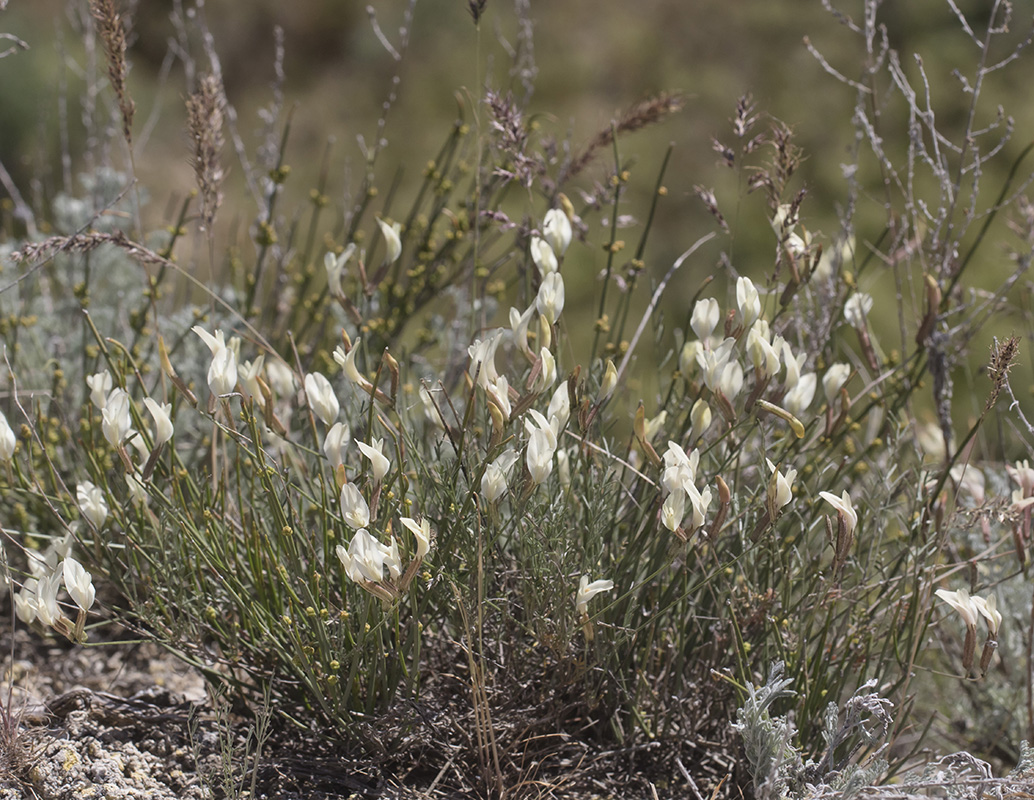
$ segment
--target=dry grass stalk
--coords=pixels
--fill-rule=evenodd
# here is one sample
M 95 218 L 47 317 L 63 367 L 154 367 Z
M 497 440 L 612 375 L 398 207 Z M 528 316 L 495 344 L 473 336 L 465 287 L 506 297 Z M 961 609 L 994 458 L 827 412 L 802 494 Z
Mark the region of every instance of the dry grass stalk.
M 581 172 L 595 157 L 598 152 L 612 143 L 616 135 L 635 131 L 663 120 L 666 116 L 683 108 L 685 99 L 679 94 L 663 93 L 655 97 L 646 99 L 632 107 L 610 126 L 599 131 L 595 137 L 580 155 L 573 159 L 566 177 L 570 178 Z
M 125 57 L 126 45 L 125 33 L 120 15 L 113 0 L 91 0 L 90 7 L 92 15 L 97 23 L 97 30 L 103 42 L 108 62 L 109 81 L 116 94 L 123 123 L 123 132 L 128 145 L 132 143 L 131 130 L 135 105 L 127 91 L 125 79 L 127 70 Z
M 222 130 L 223 124 L 223 94 L 218 76 L 207 74 L 200 78 L 198 90 L 187 98 L 188 124 L 190 135 L 194 145 L 193 167 L 201 197 L 201 219 L 204 229 L 210 228 L 222 199 L 220 189 L 225 173 L 219 159 L 224 142 Z
M 993 408 L 1002 390 L 1006 385 L 1008 381 L 1009 372 L 1016 360 L 1019 350 L 1019 341 L 1017 337 L 1011 336 L 1002 343 L 995 339 L 991 348 L 991 357 L 988 369 L 988 375 L 992 382 L 992 390 L 985 404 L 985 413 Z

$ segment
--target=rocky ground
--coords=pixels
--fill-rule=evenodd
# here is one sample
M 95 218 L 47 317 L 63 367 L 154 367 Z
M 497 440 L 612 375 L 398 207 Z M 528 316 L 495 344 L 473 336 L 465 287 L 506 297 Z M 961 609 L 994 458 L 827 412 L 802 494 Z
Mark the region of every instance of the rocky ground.
M 19 627 L 12 638 L 9 624 L 0 633 L 4 680 L 0 692 L 8 720 L 0 720 L 0 800 L 31 798 L 41 800 L 206 800 L 210 798 L 282 798 L 286 800 L 320 800 L 332 798 L 464 798 L 485 796 L 485 774 L 477 764 L 475 726 L 469 707 L 469 687 L 461 676 L 441 673 L 429 682 L 437 685 L 417 702 L 403 703 L 392 718 L 378 721 L 387 733 L 377 751 L 358 761 L 314 730 L 272 729 L 257 750 L 254 721 L 237 718 L 225 702 L 210 696 L 200 675 L 154 644 L 106 642 L 81 647 Z M 518 710 L 508 719 L 493 719 L 513 783 L 505 787 L 507 797 L 599 798 L 603 797 L 704 798 L 743 797 L 738 790 L 731 794 L 733 768 L 726 742 L 689 742 L 675 753 L 650 742 L 618 750 L 557 733 L 525 737 L 529 715 Z
M 351 765 L 335 764 L 328 753 L 287 741 L 282 734 L 272 734 L 257 753 L 252 725 L 236 719 L 225 705 L 211 700 L 199 675 L 153 644 L 104 644 L 84 648 L 19 629 L 12 638 L 9 628 L 0 639 L 0 647 L 6 655 L 0 692 L 7 719 L 0 720 L 0 799 L 79 800 L 90 798 L 109 800 L 197 800 L 226 797 L 262 797 L 304 800 L 338 797 L 390 796 L 390 787 Z

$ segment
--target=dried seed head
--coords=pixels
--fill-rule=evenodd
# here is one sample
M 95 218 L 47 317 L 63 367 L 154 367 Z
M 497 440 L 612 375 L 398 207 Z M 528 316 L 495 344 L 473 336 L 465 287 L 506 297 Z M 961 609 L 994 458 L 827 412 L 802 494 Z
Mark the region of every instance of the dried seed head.
M 479 24 L 482 15 L 485 7 L 487 4 L 487 0 L 468 0 L 468 10 L 473 18 L 475 25 Z
M 126 89 L 125 79 L 127 71 L 125 58 L 126 44 L 125 33 L 120 15 L 117 9 L 115 0 L 91 0 L 90 5 L 91 13 L 97 24 L 97 31 L 103 43 L 108 63 L 109 80 L 116 95 L 123 123 L 123 133 L 128 144 L 132 144 L 131 129 L 135 106 Z
M 565 177 L 573 177 L 583 170 L 593 159 L 600 149 L 609 146 L 613 141 L 616 135 L 635 131 L 663 120 L 670 114 L 682 109 L 686 100 L 681 94 L 664 93 L 640 102 L 625 112 L 619 119 L 600 131 L 581 154 L 574 158 Z
M 222 199 L 220 189 L 225 173 L 218 159 L 224 143 L 222 131 L 223 121 L 223 91 L 217 76 L 208 74 L 201 77 L 197 91 L 187 98 L 188 123 L 190 135 L 194 145 L 194 158 L 193 165 L 202 203 L 201 218 L 204 228 L 210 228 Z
M 1008 382 L 1008 374 L 1018 354 L 1019 348 L 1019 341 L 1017 337 L 1011 335 L 1004 343 L 995 338 L 991 347 L 991 356 L 988 368 L 988 375 L 992 382 L 992 390 L 985 405 L 985 413 L 994 406 L 1001 391 Z

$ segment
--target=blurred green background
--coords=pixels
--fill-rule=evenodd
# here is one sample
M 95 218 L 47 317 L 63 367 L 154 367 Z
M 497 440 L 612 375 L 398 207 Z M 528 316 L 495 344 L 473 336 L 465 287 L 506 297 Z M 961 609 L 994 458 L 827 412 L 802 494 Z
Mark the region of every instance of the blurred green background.
M 816 0 L 674 0 L 529 2 L 534 51 L 534 89 L 527 110 L 540 128 L 580 149 L 623 110 L 644 98 L 670 89 L 687 95 L 685 109 L 662 123 L 620 140 L 621 159 L 634 163 L 624 210 L 641 225 L 668 143 L 676 145 L 664 181 L 667 188 L 646 253 L 646 273 L 655 281 L 695 239 L 716 228 L 692 187 L 713 187 L 736 238 L 719 236 L 694 258 L 665 297 L 673 325 L 682 325 L 693 293 L 727 253 L 735 269 L 763 283 L 771 273 L 775 244 L 763 195 L 746 195 L 741 176 L 721 166 L 711 137 L 729 142 L 737 98 L 751 93 L 759 111 L 791 125 L 806 157 L 791 187 L 809 189 L 801 214 L 804 225 L 833 239 L 847 193 L 842 166 L 852 160 L 854 90 L 830 76 L 804 45 L 804 36 L 847 78 L 859 78 L 865 43 Z M 514 3 L 488 0 L 478 29 L 462 0 L 376 0 L 370 7 L 389 42 L 399 48 L 407 12 L 413 11 L 408 50 L 398 66 L 377 39 L 365 3 L 324 0 L 211 0 L 207 3 L 138 0 L 122 4 L 131 23 L 129 88 L 136 102 L 136 168 L 150 195 L 144 218 L 151 229 L 167 225 L 194 184 L 183 101 L 192 86 L 181 55 L 189 51 L 199 70 L 208 68 L 201 40 L 194 34 L 179 35 L 171 17 L 203 13 L 209 22 L 242 139 L 253 156 L 265 136 L 259 111 L 271 103 L 276 25 L 284 31 L 284 109 L 294 109 L 286 160 L 293 170 L 281 209 L 302 208 L 326 160 L 332 224 L 343 215 L 365 169 L 356 136 L 372 142 L 396 66 L 401 78 L 385 132 L 388 142 L 377 165 L 378 184 L 388 185 L 402 168 L 402 197 L 417 190 L 423 165 L 434 156 L 457 114 L 457 95 L 469 106 L 488 88 L 526 94 L 511 58 L 522 24 Z M 90 59 L 87 4 L 61 0 L 12 0 L 0 17 L 0 29 L 24 39 L 30 49 L 0 60 L 0 157 L 31 206 L 41 210 L 58 191 L 76 190 L 76 174 L 106 160 L 127 164 L 118 138 L 97 142 L 87 136 L 90 115 L 109 114 L 111 95 Z M 921 53 L 940 126 L 950 135 L 964 128 L 970 97 L 952 73 L 956 68 L 971 79 L 979 50 L 965 35 L 946 0 L 884 2 L 877 15 L 909 76 L 919 76 L 912 54 Z M 1034 109 L 1029 102 L 1030 61 L 1027 56 L 988 79 L 978 118 L 990 122 L 998 105 L 1015 118 L 1015 137 L 985 170 L 980 211 L 992 203 L 1017 156 L 1034 135 Z M 973 377 L 993 335 L 1030 332 L 1028 291 L 1014 292 L 1015 310 L 1005 311 L 972 347 L 970 367 L 958 371 L 959 393 L 973 380 L 973 407 L 956 409 L 959 429 L 981 405 L 985 390 Z M 592 248 L 576 242 L 565 263 L 569 309 L 593 307 L 598 296 L 605 230 L 589 230 Z M 873 319 L 886 352 L 895 348 L 896 315 L 891 271 L 874 265 L 860 277 L 860 287 L 878 297 Z M 973 272 L 984 290 L 994 290 L 1012 271 L 1007 246 L 1019 244 L 1000 216 Z M 855 220 L 859 253 L 878 239 L 888 218 L 873 169 L 859 173 L 864 188 Z M 226 238 L 242 245 L 257 208 L 244 191 L 241 166 L 233 164 L 221 218 Z M 900 103 L 889 105 L 884 120 L 888 150 L 901 154 L 907 145 L 907 119 Z M 959 0 L 958 5 L 977 32 L 984 28 L 991 3 Z M 1001 58 L 1025 36 L 1028 18 L 1017 19 L 994 53 Z M 609 152 L 576 181 L 587 190 L 613 167 Z M 543 199 L 529 194 L 521 213 L 538 220 L 546 209 Z M 832 5 L 860 23 L 861 0 L 841 0 Z M 592 315 L 566 313 L 571 327 L 591 326 Z M 1014 376 L 1016 388 L 1030 386 L 1030 372 L 1026 363 Z M 647 345 L 639 355 L 659 360 L 664 352 Z M 724 281 L 709 289 L 726 305 Z M 640 232 L 634 224 L 623 237 L 633 246 Z M 922 277 L 916 270 L 905 302 Z

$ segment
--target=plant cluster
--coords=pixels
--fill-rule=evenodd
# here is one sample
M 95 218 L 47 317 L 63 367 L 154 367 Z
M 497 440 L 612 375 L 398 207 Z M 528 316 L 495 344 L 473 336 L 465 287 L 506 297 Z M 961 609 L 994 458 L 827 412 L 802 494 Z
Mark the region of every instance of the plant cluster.
M 217 261 L 218 219 L 229 202 L 224 130 L 243 148 L 217 67 L 199 75 L 186 104 L 198 189 L 164 232 L 144 235 L 148 199 L 128 173 L 106 168 L 83 178 L 81 196 L 58 195 L 30 230 L 5 229 L 0 328 L 6 361 L 0 435 L 0 526 L 18 623 L 88 643 L 91 613 L 165 645 L 246 706 L 274 705 L 280 718 L 386 753 L 407 743 L 447 752 L 502 797 L 571 740 L 662 744 L 690 781 L 724 777 L 691 743 L 704 736 L 731 750 L 734 709 L 759 798 L 870 782 L 911 755 L 911 728 L 928 718 L 919 692 L 944 680 L 1007 696 L 1006 672 L 1029 665 L 1029 635 L 1014 623 L 1031 609 L 1024 593 L 1034 474 L 1025 462 L 1009 469 L 1019 493 L 1004 503 L 1004 456 L 980 431 L 999 412 L 1020 339 L 995 340 L 981 409 L 967 421 L 953 407 L 953 375 L 1031 262 L 1034 227 L 1016 161 L 1000 197 L 984 201 L 980 178 L 1008 140 L 1006 122 L 982 120 L 981 83 L 1016 57 L 990 58 L 1009 21 L 1009 5 L 996 2 L 983 36 L 949 3 L 982 55 L 973 78 L 960 78 L 973 110 L 957 136 L 938 127 L 929 99 L 904 70 L 870 1 L 860 22 L 841 17 L 862 43 L 863 77 L 848 80 L 816 51 L 823 65 L 858 92 L 856 145 L 841 229 L 829 237 L 811 229 L 792 131 L 742 98 L 718 154 L 748 193 L 764 198 L 754 219 L 729 220 L 721 192 L 696 187 L 718 231 L 694 243 L 665 271 L 649 256 L 653 212 L 667 197 L 662 166 L 633 251 L 622 240 L 632 168 L 622 152 L 624 136 L 679 109 L 669 94 L 638 104 L 579 152 L 548 137 L 514 93 L 490 92 L 466 106 L 410 196 L 377 173 L 383 123 L 357 190 L 332 214 L 324 170 L 306 215 L 280 211 L 290 177 L 287 123 L 242 167 L 259 202 L 249 238 Z M 114 3 L 94 2 L 124 145 L 132 151 L 133 115 L 124 62 L 130 55 Z M 967 287 L 968 267 L 987 254 L 990 222 L 1014 213 L 1014 271 L 993 293 Z M 771 262 L 748 266 L 732 256 L 737 225 L 770 226 Z M 963 645 L 943 626 L 941 653 L 931 644 L 936 595 L 964 616 Z M 717 276 L 682 294 L 681 269 L 704 258 L 720 234 Z M 888 216 L 874 235 L 855 230 L 874 175 Z M 910 116 L 903 156 L 884 146 L 895 102 Z M 177 260 L 192 242 L 218 276 L 206 284 Z M 594 287 L 577 275 L 587 248 L 603 248 L 604 266 Z M 1007 721 L 1010 734 L 1032 736 L 1034 709 Z M 419 711 L 396 726 L 379 725 L 406 704 Z M 462 733 L 430 719 L 463 713 Z M 980 617 L 989 635 L 974 667 Z M 1017 431 L 1034 437 L 1019 411 Z

